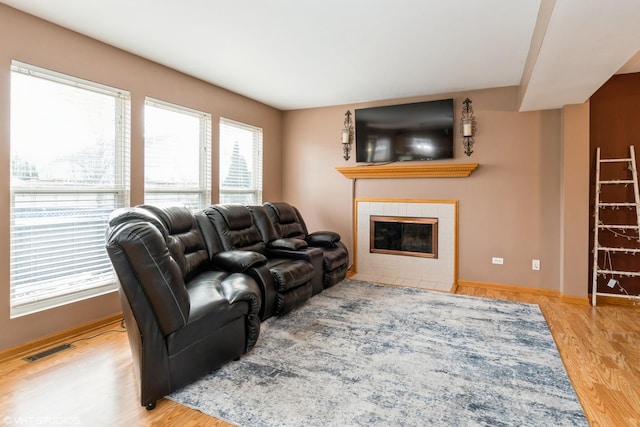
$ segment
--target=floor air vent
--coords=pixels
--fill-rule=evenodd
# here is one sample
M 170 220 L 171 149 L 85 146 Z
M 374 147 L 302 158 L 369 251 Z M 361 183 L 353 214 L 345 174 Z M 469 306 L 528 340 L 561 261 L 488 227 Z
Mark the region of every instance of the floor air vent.
M 70 344 L 62 344 L 57 346 L 56 346 L 40 352 L 23 358 L 26 362 L 34 362 L 54 354 L 74 347 Z

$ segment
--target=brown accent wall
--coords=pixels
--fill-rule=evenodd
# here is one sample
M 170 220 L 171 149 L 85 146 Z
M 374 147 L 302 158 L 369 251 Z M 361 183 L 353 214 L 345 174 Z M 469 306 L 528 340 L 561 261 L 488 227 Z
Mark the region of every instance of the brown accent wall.
M 636 129 L 639 123 L 636 112 L 638 100 L 640 96 L 640 73 L 615 75 L 608 81 L 591 97 L 590 106 L 591 123 L 590 130 L 591 145 L 590 150 L 590 211 L 594 213 L 595 187 L 595 158 L 597 146 L 601 148 L 601 158 L 622 158 L 629 157 L 629 146 L 634 145 L 636 152 L 636 164 L 639 165 L 640 140 Z M 605 224 L 636 224 L 635 210 L 626 208 L 616 209 L 600 209 L 601 218 Z M 600 198 L 604 201 L 634 201 L 632 185 L 625 186 L 603 186 Z M 611 254 L 611 264 L 615 270 L 640 271 L 640 255 L 620 253 Z M 634 239 L 630 240 L 625 237 L 617 238 L 610 233 L 600 233 L 600 244 L 617 247 L 621 246 L 639 248 L 638 241 Z M 630 176 L 626 164 L 603 164 L 601 177 L 611 179 Z M 615 277 L 629 294 L 640 295 L 640 277 Z M 606 282 L 612 277 L 608 275 L 599 277 L 598 291 L 616 294 L 625 293 L 618 286 L 613 289 L 606 286 Z M 590 222 L 590 249 L 593 250 L 593 238 L 594 220 L 592 215 Z M 627 233 L 628 236 L 637 236 L 637 233 Z M 592 259 L 588 265 L 592 268 Z
M 0 4 L 0 172 L 0 281 L 0 350 L 105 317 L 121 310 L 118 299 L 114 293 L 15 319 L 9 319 L 9 150 L 10 60 L 16 60 L 130 91 L 132 95 L 132 141 L 131 204 L 143 202 L 143 116 L 144 100 L 147 96 L 207 112 L 212 115 L 212 202 L 218 201 L 218 121 L 221 116 L 264 128 L 264 173 L 263 180 L 265 200 L 281 200 L 281 176 L 282 158 L 281 135 L 282 113 L 278 110 L 89 38 Z
M 571 228 L 562 214 L 565 193 L 570 194 L 576 183 L 562 178 L 565 170 L 581 173 L 586 180 L 588 166 L 585 162 L 588 143 L 582 130 L 589 125 L 582 105 L 563 123 L 564 110 L 518 112 L 518 87 L 501 88 L 404 99 L 284 112 L 283 129 L 284 159 L 283 192 L 284 198 L 299 207 L 310 229 L 327 228 L 338 230 L 352 250 L 352 197 L 439 199 L 459 199 L 459 280 L 521 286 L 558 291 L 567 295 L 585 297 L 587 289 L 584 283 L 564 278 L 560 272 L 586 268 L 584 262 L 574 268 L 572 256 L 562 257 L 561 252 L 582 252 L 583 260 L 587 251 L 584 229 L 577 231 Z M 468 158 L 464 153 L 460 137 L 456 132 L 454 162 L 479 162 L 479 168 L 468 178 L 371 179 L 348 180 L 335 171 L 335 166 L 356 166 L 353 158 L 346 162 L 342 159 L 340 135 L 345 112 L 354 108 L 448 98 L 454 98 L 456 127 L 465 97 L 471 98 L 478 125 L 473 155 Z M 586 224 L 587 208 L 586 181 L 576 193 L 575 200 L 569 199 L 566 203 L 574 216 Z M 578 156 L 564 158 L 563 136 L 572 144 L 568 151 Z M 531 267 L 532 259 L 541 259 L 541 271 L 533 271 Z M 491 264 L 492 257 L 504 257 L 504 265 Z M 576 245 L 562 246 L 563 239 Z M 575 203 L 581 203 L 581 207 L 574 209 Z

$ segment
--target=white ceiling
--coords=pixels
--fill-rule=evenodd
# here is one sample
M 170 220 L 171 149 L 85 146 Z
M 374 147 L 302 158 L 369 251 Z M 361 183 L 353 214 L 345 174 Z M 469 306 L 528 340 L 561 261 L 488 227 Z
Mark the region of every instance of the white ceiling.
M 548 109 L 585 101 L 609 78 L 624 66 L 622 72 L 637 72 L 640 68 L 640 58 L 632 58 L 640 49 L 640 1 L 634 0 L 226 0 L 0 0 L 8 5 L 122 49 L 283 110 L 295 109 L 516 85 L 524 88 L 520 110 Z

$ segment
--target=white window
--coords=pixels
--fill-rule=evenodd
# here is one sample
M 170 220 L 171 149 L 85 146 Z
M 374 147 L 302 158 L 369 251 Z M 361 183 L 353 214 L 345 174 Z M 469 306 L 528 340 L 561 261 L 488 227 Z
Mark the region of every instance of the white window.
M 262 129 L 260 128 L 227 119 L 221 117 L 220 122 L 220 203 L 226 203 L 248 205 L 262 204 Z
M 203 208 L 211 204 L 211 157 L 210 152 L 211 130 L 211 118 L 209 114 L 156 100 L 147 99 L 145 105 L 145 203 L 155 205 L 183 205 L 193 209 Z
M 112 209 L 129 205 L 130 98 L 127 92 L 13 61 L 11 67 L 11 98 L 10 147 L 11 169 L 10 192 L 10 306 L 11 318 L 116 290 L 115 277 L 105 249 L 105 233 L 108 217 Z

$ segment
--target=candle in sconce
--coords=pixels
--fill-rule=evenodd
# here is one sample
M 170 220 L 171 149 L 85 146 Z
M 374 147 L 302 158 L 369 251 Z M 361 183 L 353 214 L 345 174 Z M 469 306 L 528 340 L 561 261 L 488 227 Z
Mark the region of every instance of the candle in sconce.
M 342 133 L 342 143 L 344 144 L 348 144 L 349 142 L 349 132 L 347 130 L 343 130 Z
M 466 121 L 463 124 L 463 136 L 468 137 L 472 136 L 472 126 L 470 122 Z

